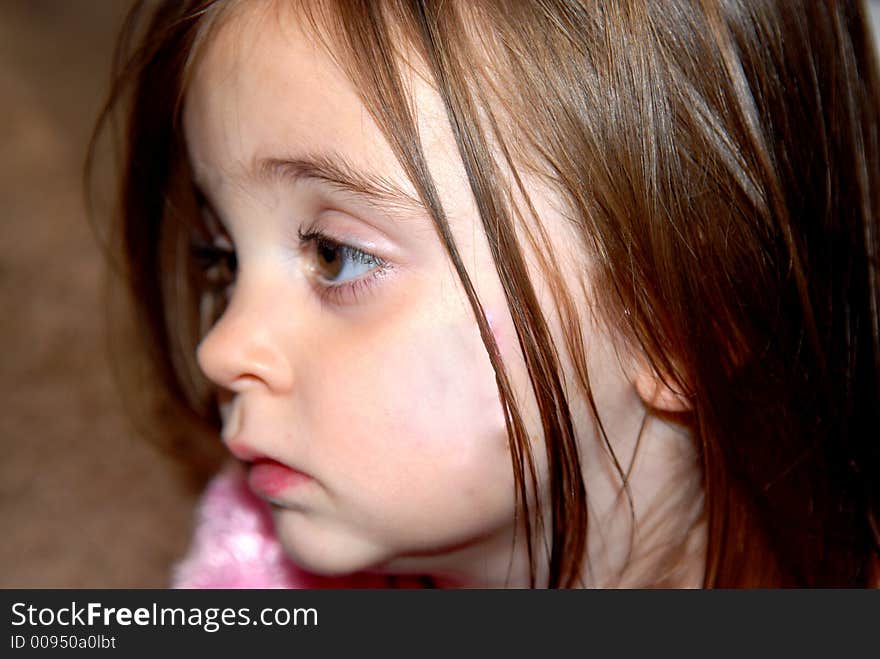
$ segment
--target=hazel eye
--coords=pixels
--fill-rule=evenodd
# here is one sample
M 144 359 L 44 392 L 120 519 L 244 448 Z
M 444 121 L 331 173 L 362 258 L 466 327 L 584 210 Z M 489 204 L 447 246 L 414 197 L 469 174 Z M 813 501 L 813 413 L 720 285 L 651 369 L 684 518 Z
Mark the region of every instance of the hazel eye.
M 231 298 L 235 283 L 238 268 L 236 252 L 229 241 L 222 237 L 216 237 L 209 242 L 201 238 L 195 238 L 191 241 L 190 250 L 193 264 L 198 274 L 200 282 L 199 313 L 200 336 L 205 336 L 225 311 Z
M 203 274 L 207 284 L 215 288 L 223 288 L 234 283 L 238 268 L 237 255 L 229 240 L 221 236 L 217 236 L 210 243 L 199 240 L 192 240 L 191 251 L 195 264 Z
M 197 229 L 190 237 L 190 253 L 194 264 L 203 277 L 203 282 L 211 289 L 225 289 L 234 283 L 238 268 L 237 256 L 234 245 L 210 203 L 199 188 L 195 187 L 193 191 L 198 210 Z
M 315 272 L 326 282 L 338 284 L 360 278 L 382 264 L 378 258 L 350 246 L 343 245 L 322 237 L 315 239 Z
M 301 252 L 308 269 L 315 291 L 323 301 L 334 306 L 348 306 L 362 301 L 366 293 L 370 291 L 393 269 L 390 263 L 368 252 L 329 236 L 320 230 L 300 230 L 298 232 Z

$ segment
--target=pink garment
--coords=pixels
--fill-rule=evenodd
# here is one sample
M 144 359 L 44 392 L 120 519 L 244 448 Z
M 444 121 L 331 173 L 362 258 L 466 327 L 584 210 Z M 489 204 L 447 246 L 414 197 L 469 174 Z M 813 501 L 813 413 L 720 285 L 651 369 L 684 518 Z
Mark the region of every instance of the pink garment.
M 288 559 L 275 535 L 269 505 L 250 491 L 241 470 L 236 467 L 224 470 L 210 482 L 198 505 L 194 540 L 186 556 L 174 567 L 171 586 L 175 588 L 198 589 L 225 588 L 234 589 L 255 588 L 367 588 L 422 587 L 418 578 L 391 578 L 379 575 L 359 574 L 336 578 L 318 576 L 304 571 Z

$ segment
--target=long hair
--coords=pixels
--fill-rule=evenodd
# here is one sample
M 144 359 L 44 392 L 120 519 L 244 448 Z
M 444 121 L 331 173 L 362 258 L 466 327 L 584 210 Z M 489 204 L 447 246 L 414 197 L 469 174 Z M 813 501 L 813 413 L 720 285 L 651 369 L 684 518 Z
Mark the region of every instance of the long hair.
M 690 403 L 684 418 L 699 456 L 707 529 L 705 586 L 865 586 L 877 557 L 880 460 L 880 84 L 863 8 L 858 3 L 730 0 L 474 2 L 361 0 L 304 7 L 316 31 L 334 36 L 336 58 L 348 73 L 429 211 L 473 308 L 497 380 L 508 429 L 518 501 L 535 577 L 535 554 L 548 538 L 548 586 L 577 586 L 586 547 L 588 504 L 570 399 L 577 395 L 595 410 L 586 362 L 582 316 L 569 282 L 564 282 L 529 196 L 528 177 L 537 177 L 556 191 L 592 265 L 583 275 L 597 292 L 594 311 Z M 180 112 L 191 62 L 231 2 L 161 2 L 135 44 L 133 27 L 124 32 L 108 112 L 128 101 L 118 217 L 130 291 L 161 382 L 191 415 L 216 423 L 209 394 L 193 363 L 201 285 L 188 257 L 187 236 L 195 227 L 184 184 L 186 171 Z M 506 296 L 540 413 L 548 467 L 549 515 L 530 509 L 538 483 L 531 446 L 492 333 L 461 260 L 428 169 L 402 74 L 402 52 L 415 52 L 442 99 Z M 565 343 L 556 346 L 530 279 L 521 240 L 526 240 L 550 283 Z M 627 491 L 627 473 L 603 430 L 601 437 L 618 468 L 621 492 Z M 144 4 L 137 3 L 128 25 L 136 25 Z

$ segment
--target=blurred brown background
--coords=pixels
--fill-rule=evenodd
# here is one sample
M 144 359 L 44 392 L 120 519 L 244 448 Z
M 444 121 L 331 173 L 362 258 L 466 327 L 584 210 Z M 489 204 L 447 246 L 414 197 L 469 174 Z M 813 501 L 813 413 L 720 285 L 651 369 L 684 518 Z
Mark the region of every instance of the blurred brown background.
M 0 523 L 4 532 L 0 551 L 0 587 L 165 587 L 170 564 L 187 545 L 193 501 L 165 459 L 137 434 L 122 412 L 107 358 L 102 291 L 103 262 L 84 210 L 81 180 L 86 144 L 107 86 L 113 42 L 128 3 L 111 0 L 0 0 L 0 266 L 0 299 L 5 310 L 0 325 L 0 406 Z

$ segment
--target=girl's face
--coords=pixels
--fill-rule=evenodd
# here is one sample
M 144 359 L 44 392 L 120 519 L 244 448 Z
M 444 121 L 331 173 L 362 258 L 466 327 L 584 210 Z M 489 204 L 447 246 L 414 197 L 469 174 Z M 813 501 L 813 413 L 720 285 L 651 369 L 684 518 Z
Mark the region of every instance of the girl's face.
M 227 237 L 237 256 L 237 274 L 226 311 L 201 344 L 197 358 L 206 375 L 223 389 L 224 440 L 234 454 L 250 463 L 250 485 L 273 504 L 276 527 L 284 547 L 303 567 L 329 574 L 367 569 L 417 571 L 449 562 L 449 577 L 462 579 L 466 571 L 488 577 L 491 565 L 466 565 L 462 558 L 511 550 L 514 512 L 514 487 L 506 433 L 494 375 L 471 310 L 431 222 L 383 138 L 347 80 L 320 48 L 294 28 L 245 18 L 227 26 L 207 48 L 195 71 L 185 104 L 185 131 L 195 179 Z M 474 229 L 467 190 L 433 102 L 422 101 L 426 143 L 451 216 L 469 218 L 458 239 L 501 338 L 502 300 L 485 247 Z
M 272 503 L 277 531 L 286 550 L 303 567 L 329 575 L 365 570 L 422 573 L 468 585 L 526 584 L 528 572 L 523 540 L 514 543 L 515 491 L 508 442 L 495 376 L 465 294 L 432 224 L 391 150 L 347 78 L 319 46 L 290 20 L 283 27 L 254 13 L 230 22 L 206 45 L 194 71 L 185 102 L 184 126 L 195 179 L 220 227 L 217 244 L 230 243 L 237 258 L 237 273 L 226 311 L 204 339 L 197 354 L 202 369 L 221 389 L 224 440 L 234 454 L 248 463 L 250 486 Z M 529 397 L 528 380 L 502 291 L 439 97 L 415 74 L 410 82 L 425 153 L 461 253 L 488 316 L 530 429 L 539 428 Z M 618 368 L 608 367 L 595 385 L 610 402 L 616 419 L 634 418 L 636 398 Z M 535 448 L 540 473 L 543 449 Z

